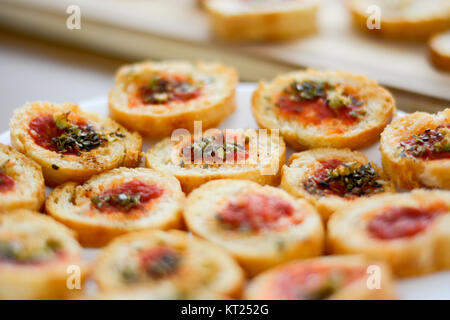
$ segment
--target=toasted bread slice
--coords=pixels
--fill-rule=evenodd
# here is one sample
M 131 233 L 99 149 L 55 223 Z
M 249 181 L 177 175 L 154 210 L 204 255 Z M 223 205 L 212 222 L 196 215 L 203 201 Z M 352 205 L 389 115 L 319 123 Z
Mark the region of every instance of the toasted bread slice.
M 188 193 L 207 181 L 226 178 L 233 179 L 247 179 L 263 184 L 278 185 L 280 180 L 280 169 L 285 160 L 286 147 L 283 140 L 275 130 L 260 131 L 253 129 L 237 129 L 235 130 L 211 130 L 203 133 L 201 137 L 187 135 L 171 139 L 167 138 L 151 148 L 146 155 L 146 163 L 147 167 L 176 176 L 181 183 L 183 190 Z
M 76 105 L 70 104 L 58 105 L 46 102 L 29 103 L 16 110 L 10 122 L 11 142 L 16 149 L 35 161 L 41 166 L 46 184 L 52 187 L 68 181 L 79 182 L 84 182 L 93 175 L 119 166 L 134 167 L 138 165 L 142 146 L 142 137 L 137 133 L 131 133 L 111 119 L 99 117 L 97 114 L 83 111 Z
M 77 232 L 81 245 L 89 247 L 100 247 L 105 245 L 114 238 L 127 232 L 149 229 L 159 229 L 163 230 L 182 227 L 181 212 L 185 198 L 178 181 L 174 177 L 145 168 L 117 168 L 95 176 L 90 179 L 83 184 L 67 183 L 59 186 L 53 190 L 46 202 L 46 210 L 49 215 Z
M 170 136 L 175 129 L 183 128 L 194 131 L 194 121 L 200 120 L 204 129 L 215 127 L 235 110 L 235 91 L 238 80 L 237 72 L 233 68 L 217 63 L 200 62 L 196 64 L 180 61 L 164 61 L 162 62 L 146 62 L 124 66 L 117 71 L 116 78 L 116 83 L 109 95 L 109 108 L 111 117 L 129 129 L 138 131 L 147 137 L 158 138 Z
M 426 1 L 420 0 L 400 0 L 396 1 L 390 0 L 347 0 L 348 5 L 352 15 L 354 24 L 357 28 L 372 35 L 403 40 L 416 40 L 423 41 L 433 34 L 450 28 L 450 3 L 446 0 L 430 0 Z M 372 24 L 377 18 L 380 22 L 380 28 L 368 28 L 368 21 Z M 380 11 L 371 10 L 371 8 L 378 8 Z M 374 16 L 379 13 L 379 17 Z
M 431 38 L 428 43 L 428 46 L 431 60 L 436 67 L 442 70 L 446 71 L 450 71 L 450 31 L 439 33 Z
M 33 161 L 11 147 L 0 143 L 0 211 L 6 211 L 20 208 L 34 210 L 38 211 L 42 209 L 45 197 L 45 185 L 41 167 Z
M 167 286 L 174 286 L 184 292 L 183 294 L 188 296 L 207 291 L 220 295 L 238 297 L 240 293 L 244 280 L 243 272 L 235 261 L 225 252 L 214 245 L 181 231 L 164 231 L 155 230 L 131 233 L 118 238 L 105 248 L 97 260 L 93 274 L 94 279 L 98 285 L 101 292 L 107 293 L 119 290 L 143 289 L 156 295 L 163 293 L 167 294 Z
M 306 300 L 317 299 L 344 300 L 370 300 L 391 299 L 395 298 L 394 284 L 390 268 L 381 262 L 368 260 L 361 256 L 333 256 L 314 258 L 301 261 L 293 261 L 269 270 L 259 275 L 251 281 L 244 293 L 245 298 L 251 300 Z M 371 281 L 370 277 L 376 277 L 377 281 Z
M 450 191 L 441 191 L 415 190 L 410 193 L 388 194 L 382 194 L 370 198 L 358 200 L 332 215 L 328 224 L 328 244 L 332 254 L 362 254 L 371 259 L 386 261 L 390 265 L 397 276 L 415 276 L 450 268 Z
M 369 145 L 378 140 L 380 134 L 393 117 L 395 113 L 395 103 L 391 94 L 375 82 L 362 76 L 341 72 L 332 72 L 309 70 L 280 75 L 270 82 L 260 82 L 258 89 L 254 92 L 252 100 L 252 109 L 255 119 L 261 128 L 279 128 L 286 142 L 296 150 L 302 150 L 312 148 L 326 147 L 358 149 Z
M 209 182 L 196 189 L 188 196 L 184 216 L 188 229 L 194 233 L 224 248 L 236 258 L 247 272 L 251 276 L 283 262 L 299 258 L 307 258 L 322 254 L 324 232 L 320 217 L 312 206 L 304 200 L 294 198 L 281 189 L 268 186 L 262 186 L 252 181 L 223 179 Z
M 213 33 L 220 39 L 231 41 L 276 41 L 287 40 L 309 35 L 317 31 L 317 17 L 320 1 L 314 0 L 287 0 L 282 1 L 276 0 L 251 1 L 233 0 L 208 0 L 201 3 L 209 15 Z
M 47 216 L 24 209 L 0 213 L 0 299 L 63 299 L 69 296 L 71 292 L 71 286 L 81 285 L 87 273 L 87 269 L 81 258 L 81 247 L 75 239 L 75 233 Z M 80 276 L 72 282 L 68 277 L 72 275 Z
M 422 112 L 417 112 L 407 115 L 396 120 L 385 129 L 381 136 L 380 149 L 383 167 L 386 173 L 396 185 L 402 188 L 409 189 L 424 187 L 450 189 L 450 109 L 446 109 L 436 114 L 430 114 Z
M 368 197 L 383 192 L 395 192 L 395 188 L 382 171 L 361 152 L 342 149 L 322 148 L 324 149 L 315 149 L 293 154 L 289 161 L 289 165 L 284 165 L 282 169 L 282 176 L 281 187 L 295 197 L 304 198 L 314 205 L 322 217 L 324 221 L 328 220 L 329 216 L 339 209 L 344 208 L 353 201 L 361 197 Z

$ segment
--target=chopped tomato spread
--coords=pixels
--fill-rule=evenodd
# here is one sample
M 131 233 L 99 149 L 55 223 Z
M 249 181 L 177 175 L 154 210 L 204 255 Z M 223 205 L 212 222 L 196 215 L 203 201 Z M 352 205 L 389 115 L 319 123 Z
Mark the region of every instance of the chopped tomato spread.
M 164 190 L 154 184 L 148 184 L 138 180 L 133 180 L 106 191 L 102 194 L 94 197 L 91 200 L 97 209 L 104 212 L 112 212 L 119 211 L 126 212 L 138 208 L 152 200 L 158 198 L 163 194 Z
M 201 92 L 199 88 L 193 84 L 191 80 L 186 77 L 180 75 L 178 76 L 159 76 L 155 77 L 148 83 L 139 87 L 137 95 L 142 104 L 164 104 L 177 101 L 181 102 L 185 102 L 199 97 Z
M 414 157 L 429 160 L 450 159 L 450 124 L 446 126 L 440 126 L 435 129 L 426 129 L 423 133 L 414 135 L 410 138 L 404 141 L 400 142 L 400 148 L 402 151 L 403 155 L 413 156 Z
M 288 117 L 294 116 L 299 121 L 306 124 L 312 124 L 316 125 L 329 122 L 331 120 L 337 120 L 344 125 L 351 125 L 359 121 L 360 116 L 364 115 L 362 108 L 363 102 L 358 99 L 354 93 L 347 93 L 351 89 L 341 89 L 335 86 L 325 82 L 304 81 L 302 82 L 294 82 L 279 95 L 276 105 L 281 115 Z
M 442 211 L 442 208 L 433 209 L 409 207 L 392 207 L 385 210 L 371 219 L 367 225 L 367 229 L 372 236 L 379 239 L 388 240 L 415 236 L 426 229 Z
M 172 248 L 167 246 L 159 246 L 157 247 L 153 247 L 140 253 L 140 263 L 141 267 L 147 275 L 155 279 L 159 279 L 170 275 L 174 273 L 178 269 L 180 261 L 179 253 Z
M 216 217 L 224 228 L 232 230 L 253 231 L 260 231 L 266 229 L 278 229 L 280 220 L 284 219 L 288 219 L 296 223 L 302 221 L 294 215 L 295 209 L 290 203 L 285 200 L 278 197 L 259 194 L 247 194 L 234 201 L 230 201 Z

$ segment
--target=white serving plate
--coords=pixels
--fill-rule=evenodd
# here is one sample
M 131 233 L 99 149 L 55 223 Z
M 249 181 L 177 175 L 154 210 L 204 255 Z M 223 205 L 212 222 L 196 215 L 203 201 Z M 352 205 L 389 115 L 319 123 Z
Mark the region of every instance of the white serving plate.
M 444 271 L 425 276 L 408 278 L 397 281 L 397 291 L 399 299 L 450 299 L 450 271 Z M 239 85 L 237 92 L 237 108 L 236 112 L 226 119 L 219 127 L 223 129 L 230 128 L 256 128 L 258 127 L 252 115 L 250 106 L 252 93 L 256 86 L 254 83 L 243 83 Z M 103 116 L 108 116 L 107 98 L 106 96 L 79 103 L 83 109 L 96 112 Z M 379 149 L 379 144 L 377 143 L 370 147 L 362 150 L 361 151 L 367 155 L 370 160 L 374 161 L 377 165 L 381 165 Z M 92 261 L 100 250 L 98 249 L 84 249 L 84 258 L 88 261 Z M 10 144 L 10 138 L 9 131 L 0 134 L 0 142 L 6 144 Z M 155 142 L 146 140 L 142 149 L 145 151 Z M 294 151 L 288 148 L 287 153 L 287 160 Z M 405 114 L 402 112 L 398 112 L 399 117 Z M 47 193 L 52 189 L 47 188 Z

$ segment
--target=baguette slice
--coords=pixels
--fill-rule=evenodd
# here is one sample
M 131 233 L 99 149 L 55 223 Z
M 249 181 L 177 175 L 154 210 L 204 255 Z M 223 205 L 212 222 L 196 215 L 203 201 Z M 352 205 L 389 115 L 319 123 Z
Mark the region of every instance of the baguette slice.
M 446 71 L 450 71 L 450 31 L 439 33 L 431 38 L 428 43 L 428 46 L 431 60 L 436 67 L 442 70 Z
M 397 39 L 418 40 L 423 41 L 433 34 L 450 28 L 450 3 L 446 0 L 379 0 L 347 0 L 353 19 L 354 25 L 359 29 L 370 34 L 384 37 Z M 366 26 L 368 21 L 373 21 L 374 12 L 368 9 L 376 6 L 380 9 L 380 29 L 370 29 Z
M 362 153 L 345 149 L 325 149 L 315 149 L 293 154 L 289 161 L 289 165 L 284 165 L 282 169 L 282 176 L 281 187 L 295 197 L 306 199 L 315 206 L 325 223 L 334 212 L 347 206 L 352 202 L 362 197 L 369 197 L 382 192 L 395 192 L 395 188 L 382 171 Z
M 33 161 L 11 147 L 0 143 L 0 176 L 2 177 L 0 180 L 0 210 L 6 211 L 23 208 L 38 211 L 42 209 L 45 197 L 45 185 L 41 167 Z
M 320 1 L 316 0 L 252 0 L 248 1 L 238 0 L 208 0 L 201 3 L 206 10 L 209 16 L 213 33 L 220 39 L 231 41 L 279 41 L 292 39 L 311 34 L 317 31 L 317 17 Z
M 384 170 L 394 183 L 401 188 L 410 189 L 424 187 L 450 189 L 450 109 L 448 108 L 436 114 L 430 114 L 422 112 L 417 112 L 407 115 L 396 120 L 386 128 L 382 134 L 380 142 L 380 149 L 382 162 Z M 430 147 L 424 147 L 427 143 Z
M 128 232 L 149 229 L 159 229 L 163 230 L 182 227 L 181 212 L 185 198 L 178 181 L 174 177 L 145 168 L 118 168 L 107 172 L 94 176 L 83 184 L 67 183 L 59 186 L 52 191 L 46 202 L 46 210 L 49 215 L 77 232 L 81 245 L 89 247 L 102 247 L 118 236 Z
M 369 145 L 378 140 L 380 134 L 393 117 L 395 113 L 395 103 L 391 94 L 375 82 L 363 76 L 342 72 L 317 71 L 309 69 L 280 75 L 270 82 L 260 82 L 258 89 L 254 92 L 252 100 L 252 111 L 257 123 L 263 128 L 279 128 L 286 142 L 292 147 L 297 150 L 329 147 L 358 149 Z
M 86 266 L 81 259 L 81 248 L 74 237 L 75 233 L 47 216 L 39 213 L 23 209 L 0 214 L 0 299 L 62 299 L 70 296 L 69 284 L 76 285 L 77 279 L 72 284 L 69 280 L 70 275 L 79 275 L 79 283 L 81 284 L 87 272 Z M 72 269 L 75 264 L 79 269 Z
M 226 252 L 212 244 L 204 241 L 184 232 L 175 230 L 167 231 L 154 230 L 131 233 L 118 238 L 106 247 L 98 258 L 93 273 L 93 277 L 99 287 L 101 293 L 131 290 L 145 290 L 157 296 L 161 294 L 170 295 L 171 287 L 182 291 L 182 295 L 193 296 L 207 291 L 219 295 L 235 297 L 239 296 L 244 280 L 243 272 L 237 264 Z
M 223 179 L 209 182 L 196 189 L 188 196 L 184 216 L 188 229 L 194 233 L 224 248 L 236 258 L 250 276 L 254 275 L 276 265 L 293 259 L 306 258 L 320 255 L 323 249 L 324 233 L 322 223 L 319 216 L 312 206 L 302 199 L 295 199 L 281 189 L 268 186 L 262 186 L 252 181 Z
M 202 136 L 195 136 L 185 135 L 171 139 L 167 138 L 153 146 L 146 154 L 146 165 L 150 168 L 173 175 L 178 178 L 184 191 L 188 193 L 205 182 L 218 179 L 247 179 L 263 184 L 278 185 L 280 180 L 280 169 L 284 162 L 286 149 L 283 139 L 279 135 L 276 130 L 269 130 L 259 131 L 254 129 L 216 130 L 205 131 Z
M 194 121 L 201 120 L 204 129 L 215 127 L 228 116 L 235 111 L 235 91 L 238 80 L 236 69 L 217 63 L 211 63 L 201 62 L 194 64 L 182 61 L 173 61 L 153 62 L 149 61 L 120 67 L 116 75 L 116 83 L 109 95 L 109 104 L 110 116 L 115 120 L 131 130 L 135 130 L 148 137 L 157 138 L 170 136 L 175 129 L 183 128 L 194 131 Z
M 395 274 L 402 277 L 415 276 L 450 268 L 450 191 L 433 191 L 416 189 L 410 193 L 384 194 L 356 201 L 347 207 L 335 213 L 330 219 L 328 225 L 328 246 L 333 254 L 362 254 L 371 259 L 386 261 L 392 268 Z
M 35 161 L 41 166 L 46 184 L 53 187 L 65 182 L 71 181 L 80 183 L 85 181 L 93 175 L 119 166 L 134 167 L 138 165 L 142 146 L 142 137 L 137 133 L 131 133 L 111 119 L 99 117 L 97 114 L 83 111 L 76 105 L 70 104 L 58 105 L 46 102 L 29 103 L 15 111 L 10 123 L 11 141 L 13 146 L 19 151 Z
M 395 299 L 394 285 L 390 268 L 381 262 L 367 260 L 360 256 L 349 256 L 332 256 L 315 258 L 302 261 L 293 261 L 269 270 L 252 279 L 245 291 L 244 298 L 251 300 L 305 300 L 317 299 L 344 300 L 368 300 Z M 376 277 L 379 281 L 370 281 Z M 369 288 L 369 284 L 374 286 Z

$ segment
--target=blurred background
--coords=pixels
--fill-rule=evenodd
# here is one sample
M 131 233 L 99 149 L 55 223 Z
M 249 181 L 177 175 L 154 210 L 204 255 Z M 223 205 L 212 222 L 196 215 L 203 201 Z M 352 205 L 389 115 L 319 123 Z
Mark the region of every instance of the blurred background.
M 198 4 L 197 0 L 80 0 L 76 1 L 54 0 L 0 0 L 0 80 L 1 104 L 0 131 L 6 131 L 13 110 L 27 101 L 46 100 L 57 102 L 78 102 L 107 94 L 113 84 L 115 70 L 122 64 L 133 61 L 147 59 L 163 59 L 218 60 L 238 68 L 242 81 L 256 81 L 260 79 L 269 79 L 278 73 L 306 67 L 323 68 L 361 73 L 378 81 L 393 91 L 399 107 L 407 111 L 418 110 L 434 111 L 450 106 L 450 73 L 438 70 L 429 62 L 426 42 L 409 42 L 383 39 L 366 35 L 352 27 L 350 14 L 343 0 L 324 0 L 318 15 L 318 33 L 294 41 L 271 43 L 232 43 L 219 41 L 211 33 L 207 14 Z M 81 29 L 74 27 L 73 15 L 79 8 Z

